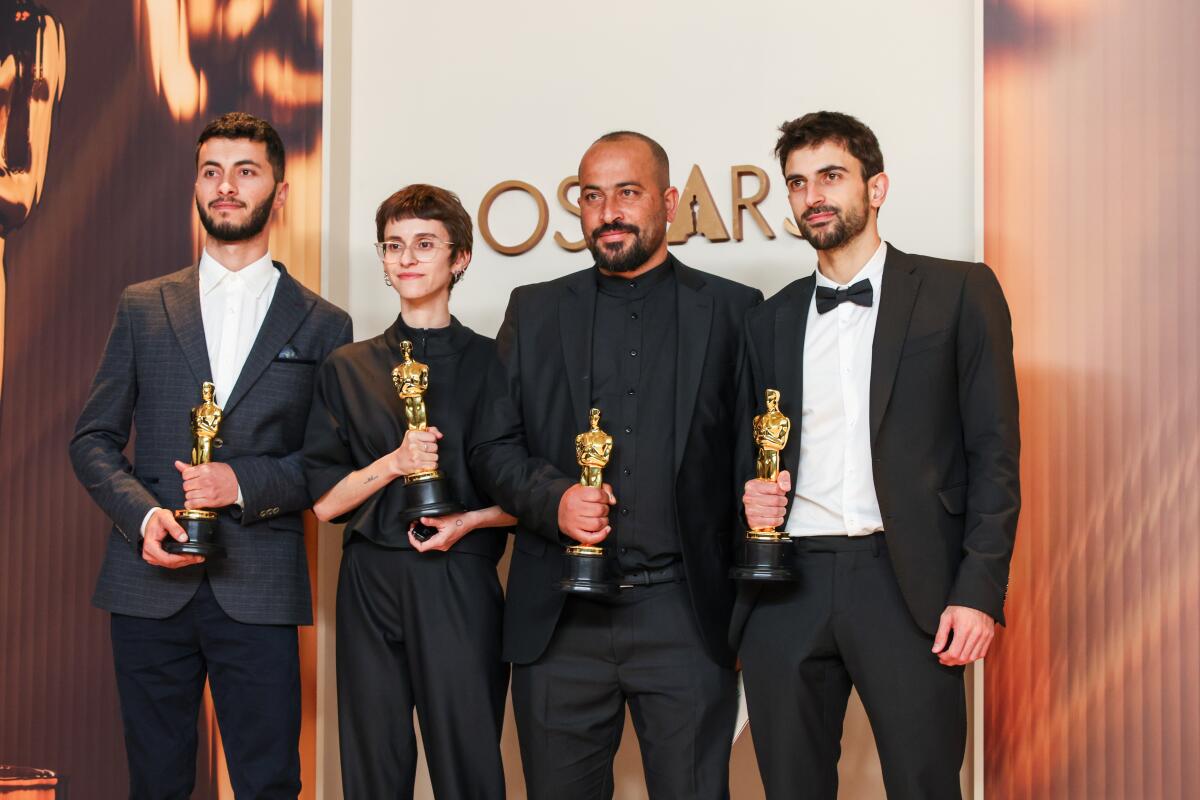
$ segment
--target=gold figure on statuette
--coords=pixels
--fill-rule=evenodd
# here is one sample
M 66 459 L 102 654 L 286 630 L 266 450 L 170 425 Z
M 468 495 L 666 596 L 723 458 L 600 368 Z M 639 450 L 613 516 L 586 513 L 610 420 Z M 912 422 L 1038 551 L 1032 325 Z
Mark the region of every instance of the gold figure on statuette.
M 224 411 L 215 402 L 215 384 L 205 381 L 201 386 L 202 403 L 190 411 L 190 423 L 193 442 L 190 458 L 191 466 L 211 463 L 212 459 L 214 442 L 217 438 Z M 216 512 L 200 509 L 176 510 L 175 515 L 176 519 L 207 520 L 215 520 L 217 516 Z
M 427 430 L 428 424 L 424 395 L 428 388 L 429 378 L 429 369 L 427 365 L 412 359 L 412 342 L 405 340 L 400 343 L 402 362 L 394 367 L 391 374 L 393 384 L 403 404 L 406 422 L 409 430 Z M 442 473 L 435 469 L 412 473 L 404 477 L 404 482 L 408 484 L 440 478 Z
M 581 468 L 580 485 L 587 487 L 601 488 L 603 484 L 602 470 L 611 458 L 613 437 L 599 428 L 601 412 L 593 407 L 589 414 L 589 430 L 577 435 L 575 441 L 576 446 L 577 462 Z M 604 555 L 603 547 L 579 544 L 567 548 L 569 553 L 579 555 Z
M 776 482 L 780 469 L 780 452 L 785 448 L 790 431 L 790 419 L 779 410 L 780 392 L 775 389 L 767 389 L 765 393 L 767 411 L 753 419 L 753 436 L 758 448 L 756 463 L 756 479 L 765 481 Z M 762 528 L 755 528 L 747 532 L 747 538 L 759 540 L 777 540 L 782 537 L 773 526 Z

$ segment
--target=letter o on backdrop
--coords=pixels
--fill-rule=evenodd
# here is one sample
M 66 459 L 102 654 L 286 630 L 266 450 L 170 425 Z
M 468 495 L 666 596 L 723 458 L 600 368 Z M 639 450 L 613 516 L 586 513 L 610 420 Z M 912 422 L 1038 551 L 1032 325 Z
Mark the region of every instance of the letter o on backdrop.
M 519 180 L 509 180 L 500 183 L 490 189 L 482 200 L 477 217 L 480 233 L 490 247 L 503 255 L 513 256 L 525 253 L 538 244 L 543 237 L 548 227 L 548 207 L 545 198 L 536 187 Z M 529 238 L 519 244 L 511 246 L 500 244 L 491 233 L 489 222 L 489 214 L 493 203 L 501 194 L 514 190 L 523 191 L 532 197 L 537 204 L 538 218 L 535 229 Z

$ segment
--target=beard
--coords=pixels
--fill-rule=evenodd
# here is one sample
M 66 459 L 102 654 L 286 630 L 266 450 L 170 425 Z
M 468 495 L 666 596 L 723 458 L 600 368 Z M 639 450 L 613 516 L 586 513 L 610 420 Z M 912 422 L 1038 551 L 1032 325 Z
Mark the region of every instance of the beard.
M 217 240 L 224 242 L 237 242 L 249 240 L 259 235 L 265 228 L 270 219 L 272 205 L 275 197 L 274 189 L 270 196 L 261 203 L 253 208 L 248 218 L 241 224 L 218 222 L 210 215 L 197 199 L 196 206 L 202 224 L 208 235 Z
M 664 220 L 655 219 L 647 232 L 638 227 L 625 223 L 617 222 L 601 225 L 585 235 L 586 244 L 598 267 L 608 272 L 621 273 L 633 271 L 644 265 L 659 247 L 666 234 Z M 632 234 L 634 238 L 631 244 L 600 245 L 597 238 L 605 233 L 624 231 Z
M 865 192 L 861 207 L 844 211 L 835 206 L 826 205 L 808 209 L 797 221 L 798 227 L 805 238 L 816 251 L 838 249 L 860 234 L 866 228 L 868 200 Z M 835 213 L 835 217 L 819 229 L 806 224 L 809 216 L 827 212 Z

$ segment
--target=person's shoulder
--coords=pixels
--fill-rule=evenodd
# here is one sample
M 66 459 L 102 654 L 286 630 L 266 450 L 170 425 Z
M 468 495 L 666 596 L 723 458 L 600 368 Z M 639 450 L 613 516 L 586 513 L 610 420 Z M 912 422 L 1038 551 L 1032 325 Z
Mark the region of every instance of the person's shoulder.
M 304 302 L 313 304 L 313 313 L 325 318 L 344 324 L 350 319 L 349 314 L 343 309 L 320 295 L 289 275 L 280 277 L 292 281 Z
M 900 250 L 889 243 L 886 263 L 908 269 L 925 277 L 936 279 L 964 280 L 969 273 L 981 267 L 986 269 L 986 265 L 976 262 L 949 259 L 919 254 L 911 254 Z
M 587 267 L 549 280 L 517 286 L 512 292 L 512 296 L 524 300 L 535 298 L 541 299 L 556 295 L 591 278 L 595 271 L 593 267 Z
M 692 267 L 676 259 L 677 277 L 686 285 L 698 286 L 707 292 L 734 304 L 748 308 L 762 302 L 763 296 L 759 289 L 717 274 Z
M 164 287 L 171 285 L 193 283 L 197 280 L 196 276 L 197 268 L 194 264 L 170 273 L 127 285 L 122 292 L 122 299 L 128 302 L 138 302 L 150 299 L 157 300 Z

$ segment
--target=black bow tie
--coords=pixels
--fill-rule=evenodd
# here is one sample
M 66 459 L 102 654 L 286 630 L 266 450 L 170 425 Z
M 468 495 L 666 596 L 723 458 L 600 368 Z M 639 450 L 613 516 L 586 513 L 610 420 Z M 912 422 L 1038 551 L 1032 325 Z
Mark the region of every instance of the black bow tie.
M 816 289 L 816 308 L 819 314 L 823 314 L 835 308 L 842 302 L 849 301 L 864 307 L 869 307 L 873 305 L 873 290 L 869 279 L 864 279 L 857 282 L 846 289 L 835 289 L 819 285 Z

